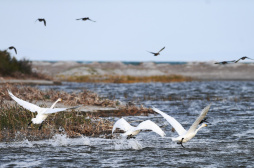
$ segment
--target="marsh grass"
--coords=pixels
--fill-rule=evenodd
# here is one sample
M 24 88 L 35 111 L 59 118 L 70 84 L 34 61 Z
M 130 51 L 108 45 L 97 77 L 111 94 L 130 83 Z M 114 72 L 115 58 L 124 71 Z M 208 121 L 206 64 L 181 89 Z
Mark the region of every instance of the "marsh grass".
M 34 87 L 14 85 L 5 85 L 0 87 L 0 141 L 8 142 L 9 141 L 18 141 L 26 139 L 29 140 L 38 140 L 52 138 L 57 133 L 61 133 L 62 128 L 64 130 L 68 137 L 78 137 L 82 135 L 109 138 L 111 137 L 111 132 L 113 124 L 112 122 L 102 117 L 116 116 L 118 117 L 132 115 L 148 115 L 148 113 L 152 113 L 153 110 L 142 107 L 119 105 L 117 101 L 101 98 L 95 93 L 85 90 L 83 92 L 75 94 L 51 90 L 47 91 L 41 91 Z M 52 102 L 61 97 L 66 105 L 90 105 L 106 107 L 117 107 L 116 110 L 108 111 L 108 110 L 96 112 L 92 112 L 68 111 L 49 115 L 44 124 L 41 130 L 38 130 L 39 126 L 33 124 L 28 129 L 28 124 L 36 114 L 29 111 L 18 105 L 10 97 L 7 92 L 7 89 L 11 90 L 14 95 L 24 100 L 35 103 L 45 108 L 47 105 L 36 103 L 38 101 Z
M 137 83 L 144 82 L 142 83 L 157 82 L 178 82 L 189 81 L 193 80 L 189 77 L 185 77 L 180 75 L 171 75 L 153 76 L 126 76 L 108 75 L 87 75 L 85 76 L 71 76 L 67 77 L 63 76 L 59 76 L 60 79 L 75 82 L 81 82 L 106 83 Z

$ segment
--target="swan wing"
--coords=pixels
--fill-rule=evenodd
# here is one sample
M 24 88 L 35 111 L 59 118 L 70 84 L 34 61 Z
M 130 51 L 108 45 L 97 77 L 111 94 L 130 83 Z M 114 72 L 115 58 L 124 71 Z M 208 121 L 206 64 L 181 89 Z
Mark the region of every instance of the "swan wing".
M 19 105 L 32 112 L 37 112 L 35 111 L 39 112 L 42 108 L 36 105 L 23 100 L 18 98 L 15 96 L 8 90 L 8 92 L 11 98 L 19 104 Z
M 186 131 L 183 127 L 177 120 L 163 112 L 158 109 L 154 107 L 152 109 L 156 112 L 162 115 L 174 128 L 179 135 L 181 135 L 185 133 L 186 133 Z
M 163 137 L 165 136 L 165 134 L 163 130 L 157 125 L 153 122 L 149 120 L 147 120 L 142 122 L 134 129 L 139 130 L 151 130 L 156 133 Z
M 204 108 L 199 116 L 196 120 L 191 126 L 187 132 L 187 134 L 190 133 L 195 132 L 198 126 L 203 119 L 204 119 L 208 112 L 211 105 L 210 103 L 209 105 Z
M 46 108 L 46 110 L 42 113 L 46 114 L 50 114 L 59 112 L 72 109 L 75 109 L 81 106 L 73 106 L 75 107 L 67 108 L 56 108 L 50 109 L 52 108 Z
M 112 134 L 114 132 L 116 128 L 118 128 L 126 132 L 127 131 L 131 129 L 132 127 L 124 118 L 120 118 L 122 119 L 117 120 L 115 124 L 113 125 Z

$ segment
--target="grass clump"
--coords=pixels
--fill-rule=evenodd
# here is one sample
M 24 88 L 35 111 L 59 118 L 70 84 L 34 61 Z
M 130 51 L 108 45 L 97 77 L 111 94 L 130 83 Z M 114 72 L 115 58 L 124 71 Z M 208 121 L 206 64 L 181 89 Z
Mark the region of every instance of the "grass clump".
M 111 132 L 113 124 L 112 122 L 102 117 L 116 116 L 118 117 L 132 115 L 146 115 L 153 110 L 142 107 L 120 105 L 118 101 L 100 98 L 97 94 L 87 90 L 76 94 L 57 91 L 54 90 L 42 91 L 34 87 L 15 85 L 2 85 L 0 88 L 0 141 L 15 141 L 27 139 L 30 140 L 38 140 L 52 138 L 55 134 L 61 132 L 62 128 L 69 137 L 77 137 L 81 135 L 100 137 L 111 137 Z M 31 129 L 27 126 L 31 119 L 35 117 L 36 113 L 33 113 L 25 109 L 14 102 L 7 93 L 7 89 L 11 90 L 13 94 L 20 98 L 29 102 L 32 102 L 43 107 L 49 106 L 43 103 L 49 102 L 52 103 L 60 97 L 63 99 L 64 104 L 73 106 L 80 105 L 86 106 L 88 105 L 104 107 L 115 107 L 115 110 L 103 110 L 96 112 L 69 111 L 52 114 L 46 120 L 41 130 L 38 129 L 40 125 L 31 125 Z

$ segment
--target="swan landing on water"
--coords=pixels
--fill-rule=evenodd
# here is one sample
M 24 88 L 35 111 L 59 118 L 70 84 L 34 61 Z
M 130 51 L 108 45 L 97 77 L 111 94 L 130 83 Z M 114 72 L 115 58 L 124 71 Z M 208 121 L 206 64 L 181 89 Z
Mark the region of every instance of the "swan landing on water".
M 31 121 L 28 125 L 28 126 L 32 124 L 41 124 L 39 128 L 39 130 L 40 130 L 42 126 L 44 121 L 50 114 L 59 112 L 64 111 L 70 109 L 75 109 L 81 106 L 77 106 L 69 108 L 54 108 L 57 102 L 62 101 L 62 99 L 61 98 L 57 99 L 57 101 L 53 103 L 51 107 L 49 108 L 42 108 L 36 105 L 23 100 L 18 98 L 15 96 L 8 90 L 8 92 L 11 98 L 15 101 L 21 106 L 26 109 L 32 112 L 36 112 L 38 113 L 34 119 L 33 117 Z
M 116 128 L 122 129 L 121 130 L 125 131 L 125 133 L 121 135 L 125 137 L 127 136 L 127 139 L 132 138 L 138 134 L 141 130 L 151 130 L 158 134 L 162 137 L 166 136 L 165 135 L 164 131 L 157 125 L 153 122 L 149 120 L 144 121 L 140 123 L 137 127 L 132 126 L 123 118 L 122 118 L 115 122 L 112 131 L 112 135 Z
M 204 108 L 199 116 L 196 120 L 191 126 L 189 129 L 190 130 L 185 130 L 183 127 L 177 120 L 163 112 L 158 109 L 154 107 L 153 108 L 154 111 L 162 115 L 172 126 L 175 129 L 179 136 L 171 139 L 173 140 L 171 141 L 175 141 L 183 147 L 182 143 L 185 143 L 193 138 L 201 128 L 205 127 L 208 125 L 203 123 L 199 128 L 197 128 L 198 126 L 203 120 L 208 112 L 209 108 L 210 108 L 211 104 Z

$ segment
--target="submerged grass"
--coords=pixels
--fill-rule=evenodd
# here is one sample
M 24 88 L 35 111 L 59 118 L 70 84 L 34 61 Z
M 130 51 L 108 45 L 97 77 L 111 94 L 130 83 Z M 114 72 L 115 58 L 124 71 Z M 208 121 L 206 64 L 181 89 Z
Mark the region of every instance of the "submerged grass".
M 75 94 L 51 90 L 47 91 L 42 91 L 33 87 L 13 85 L 0 86 L 0 141 L 17 141 L 26 139 L 31 140 L 47 139 L 53 137 L 57 133 L 64 131 L 69 137 L 77 137 L 83 135 L 90 136 L 103 137 L 107 138 L 111 137 L 111 132 L 113 124 L 111 121 L 100 117 L 116 116 L 118 117 L 130 115 L 146 115 L 153 112 L 151 111 L 153 110 L 142 107 L 119 105 L 117 101 L 101 98 L 95 93 L 85 90 L 83 92 Z M 28 124 L 36 114 L 31 112 L 16 104 L 10 97 L 7 92 L 7 89 L 11 90 L 13 94 L 22 99 L 30 102 L 43 101 L 47 102 L 48 101 L 52 102 L 61 97 L 66 105 L 89 105 L 107 107 L 117 107 L 116 110 L 109 111 L 89 112 L 72 111 L 70 112 L 62 112 L 50 115 L 46 120 L 41 130 L 38 131 L 39 125 L 32 125 L 28 129 Z M 41 106 L 47 106 L 43 104 Z
M 185 77 L 180 75 L 171 75 L 153 76 L 126 76 L 108 75 L 87 75 L 83 76 L 68 76 L 70 77 L 59 76 L 60 79 L 74 82 L 90 82 L 97 83 L 95 82 L 108 83 L 137 83 L 144 82 L 142 83 L 157 82 L 178 82 L 189 81 L 193 80 L 189 77 Z

